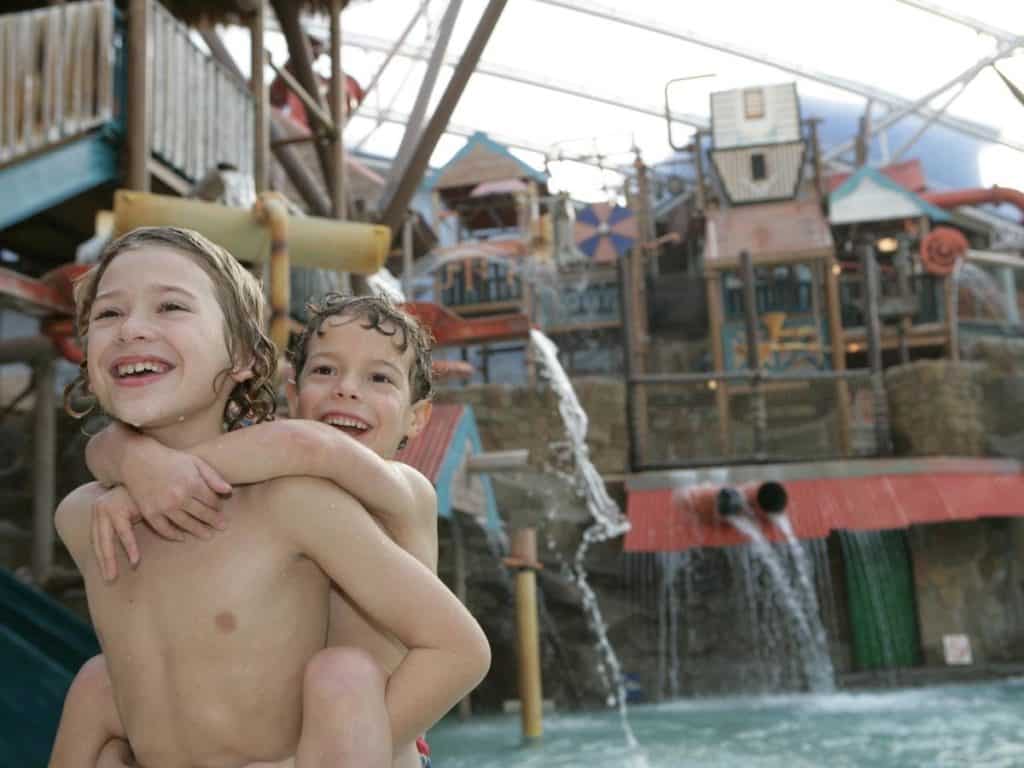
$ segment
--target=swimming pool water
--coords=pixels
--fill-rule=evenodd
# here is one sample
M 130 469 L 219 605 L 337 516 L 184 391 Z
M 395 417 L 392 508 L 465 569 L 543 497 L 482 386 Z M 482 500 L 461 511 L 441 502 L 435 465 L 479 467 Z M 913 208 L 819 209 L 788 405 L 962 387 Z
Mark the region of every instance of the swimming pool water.
M 629 719 L 640 747 L 628 749 L 617 712 L 546 715 L 544 737 L 538 745 L 521 745 L 518 716 L 481 717 L 464 724 L 449 719 L 431 731 L 430 738 L 437 768 L 621 768 L 684 768 L 688 766 L 763 768 L 844 768 L 848 766 L 879 768 L 953 767 L 1024 768 L 1024 678 L 991 683 L 834 694 L 679 700 L 668 703 L 631 707 Z

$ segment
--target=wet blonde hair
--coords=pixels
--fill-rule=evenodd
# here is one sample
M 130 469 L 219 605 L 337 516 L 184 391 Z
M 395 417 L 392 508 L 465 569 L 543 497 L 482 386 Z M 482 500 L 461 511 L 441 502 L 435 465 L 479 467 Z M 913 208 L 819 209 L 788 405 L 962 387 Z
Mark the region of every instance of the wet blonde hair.
M 165 226 L 138 228 L 109 243 L 94 266 L 75 285 L 75 319 L 77 332 L 82 344 L 83 356 L 78 375 L 66 388 L 64 394 L 65 409 L 76 418 L 86 416 L 97 404 L 91 393 L 88 372 L 88 335 L 90 319 L 100 280 L 114 258 L 125 252 L 154 246 L 171 248 L 191 257 L 209 277 L 224 318 L 224 332 L 227 351 L 234 366 L 252 365 L 252 378 L 234 385 L 225 408 L 224 420 L 228 429 L 234 429 L 245 421 L 257 423 L 272 418 L 277 404 L 272 383 L 277 363 L 277 350 L 263 331 L 266 312 L 266 302 L 259 282 L 226 250 L 193 230 Z M 72 403 L 84 400 L 90 402 L 84 410 L 75 408 Z M 230 367 L 219 374 L 213 385 L 215 389 L 221 376 L 231 375 Z

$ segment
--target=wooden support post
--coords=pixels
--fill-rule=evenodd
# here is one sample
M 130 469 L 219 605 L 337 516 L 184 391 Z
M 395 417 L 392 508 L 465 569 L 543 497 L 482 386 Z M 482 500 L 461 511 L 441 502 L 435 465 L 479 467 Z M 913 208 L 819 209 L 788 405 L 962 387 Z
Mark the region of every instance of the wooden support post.
M 402 247 L 403 259 L 401 283 L 406 302 L 414 300 L 413 290 L 414 246 L 414 234 L 415 214 L 410 212 L 403 223 L 402 236 Z
M 335 133 L 331 146 L 331 158 L 333 170 L 332 209 L 335 218 L 343 220 L 347 218 L 346 193 L 346 179 L 343 136 L 345 127 L 346 92 L 342 62 L 342 33 L 341 16 L 342 0 L 330 0 L 331 62 L 330 103 L 332 120 L 335 127 Z
M 251 50 L 251 73 L 250 84 L 254 107 L 254 151 L 253 174 L 255 190 L 258 195 L 269 188 L 270 148 L 270 119 L 269 96 L 265 75 L 265 58 L 264 49 L 265 25 L 264 21 L 265 5 L 264 0 L 259 0 L 252 16 L 250 28 Z
M 831 348 L 832 368 L 836 371 L 846 371 L 846 357 L 844 332 L 842 327 L 839 285 L 839 264 L 833 257 L 824 261 L 826 294 L 826 300 Z M 850 428 L 850 403 L 848 383 L 842 378 L 836 380 L 837 420 L 840 455 L 846 457 L 850 455 L 852 450 Z
M 650 192 L 647 177 L 647 170 L 638 153 L 634 163 L 637 181 L 637 193 L 632 202 L 637 213 L 638 237 L 628 257 L 625 272 L 627 276 L 626 289 L 628 300 L 623 309 L 623 321 L 628 342 L 626 349 L 628 356 L 627 372 L 630 378 L 647 373 L 649 339 L 648 335 L 645 254 L 644 245 L 649 239 L 651 229 Z M 645 466 L 648 454 L 649 419 L 647 390 L 643 384 L 633 384 L 628 388 L 633 440 L 632 449 L 633 469 L 638 470 Z
M 707 201 L 705 192 L 702 149 L 702 131 L 698 129 L 694 136 L 694 166 L 696 177 L 696 199 L 698 211 L 702 212 L 706 209 Z
M 714 371 L 720 373 L 725 371 L 723 339 L 724 314 L 722 305 L 721 282 L 720 274 L 714 270 L 705 274 L 709 317 L 709 343 L 711 348 Z M 715 395 L 719 424 L 719 437 L 722 456 L 728 458 L 732 453 L 730 422 L 730 410 L 728 386 L 726 380 L 716 381 Z
M 449 521 L 452 535 L 453 557 L 453 592 L 462 604 L 466 606 L 467 596 L 467 573 L 464 538 L 461 524 L 458 518 L 458 513 L 453 509 Z M 465 720 L 472 716 L 471 696 L 467 695 L 458 704 L 458 715 L 461 720 Z
M 864 283 L 864 312 L 871 377 L 876 449 L 878 456 L 887 456 L 890 452 L 890 444 L 887 399 L 883 375 L 881 324 L 879 309 L 880 288 L 878 266 L 874 251 L 873 239 L 866 237 L 859 246 Z
M 346 95 L 345 78 L 342 65 L 342 31 L 341 16 L 342 0 L 330 0 L 330 48 L 331 64 L 330 101 L 331 115 L 335 130 L 330 146 L 330 171 L 327 175 L 328 185 L 331 191 L 333 216 L 340 220 L 348 219 L 347 198 L 347 178 L 343 140 L 346 117 Z M 339 287 L 345 292 L 355 292 L 364 294 L 369 292 L 364 279 L 345 273 L 340 276 Z
M 301 22 L 301 9 L 300 4 L 287 0 L 270 0 L 288 45 L 289 59 L 296 79 L 303 87 L 307 93 L 317 100 L 318 104 L 323 105 L 318 78 L 314 70 L 312 52 L 307 34 Z M 328 190 L 332 190 L 334 183 L 334 167 L 328 147 L 320 142 L 314 143 Z
M 822 171 L 821 152 L 818 130 L 818 126 L 822 118 L 809 118 L 807 122 L 810 128 L 811 144 L 811 148 L 813 160 L 814 178 L 814 184 L 819 200 L 823 200 L 826 196 L 824 185 L 824 175 Z
M 128 171 L 127 186 L 131 189 L 145 192 L 149 190 L 150 124 L 149 108 L 150 102 L 150 89 L 148 81 L 148 0 L 130 0 L 129 6 L 128 55 L 128 108 L 127 123 L 128 145 Z
M 518 678 L 521 712 L 522 733 L 525 740 L 536 740 L 542 736 L 542 690 L 540 660 L 539 629 L 536 588 L 536 570 L 541 567 L 537 559 L 536 531 L 532 528 L 524 528 L 513 531 L 510 556 L 505 564 L 517 569 L 515 585 L 517 636 Z
M 760 379 L 761 365 L 758 328 L 759 321 L 756 303 L 756 275 L 751 254 L 744 250 L 739 254 L 741 277 L 743 284 L 743 295 L 747 348 L 747 365 L 749 370 L 755 374 L 750 388 L 753 435 L 753 449 L 755 456 L 760 456 L 764 453 L 767 428 L 767 415 L 763 389 Z
M 57 407 L 55 391 L 55 363 L 51 356 L 40 360 L 34 364 L 35 394 L 34 419 L 33 490 L 33 532 L 31 556 L 31 570 L 33 582 L 38 585 L 44 585 L 51 575 L 53 569 L 55 533 L 53 513 L 55 508 L 57 448 Z

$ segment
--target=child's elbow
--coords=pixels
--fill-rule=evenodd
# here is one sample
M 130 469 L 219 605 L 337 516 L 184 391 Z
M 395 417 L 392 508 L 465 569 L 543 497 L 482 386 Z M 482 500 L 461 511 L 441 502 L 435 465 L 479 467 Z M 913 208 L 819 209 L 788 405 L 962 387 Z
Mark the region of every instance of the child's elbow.
M 468 667 L 472 674 L 472 687 L 476 687 L 486 676 L 490 668 L 492 660 L 491 649 L 488 639 L 479 624 L 474 619 L 472 638 L 467 653 Z

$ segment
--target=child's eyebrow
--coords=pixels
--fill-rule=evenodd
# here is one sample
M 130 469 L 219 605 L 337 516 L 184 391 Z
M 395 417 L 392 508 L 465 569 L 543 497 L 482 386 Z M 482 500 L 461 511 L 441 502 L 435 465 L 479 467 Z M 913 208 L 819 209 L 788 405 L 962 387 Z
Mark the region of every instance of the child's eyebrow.
M 403 372 L 400 367 L 389 361 L 384 359 L 377 359 L 372 361 L 372 364 L 377 365 L 382 365 L 391 369 L 401 376 Z
M 197 296 L 184 287 L 167 284 L 157 284 L 150 287 L 150 292 L 157 293 L 179 293 L 194 300 Z M 110 298 L 115 298 L 125 293 L 125 289 L 110 289 L 97 294 L 94 301 L 99 301 Z

